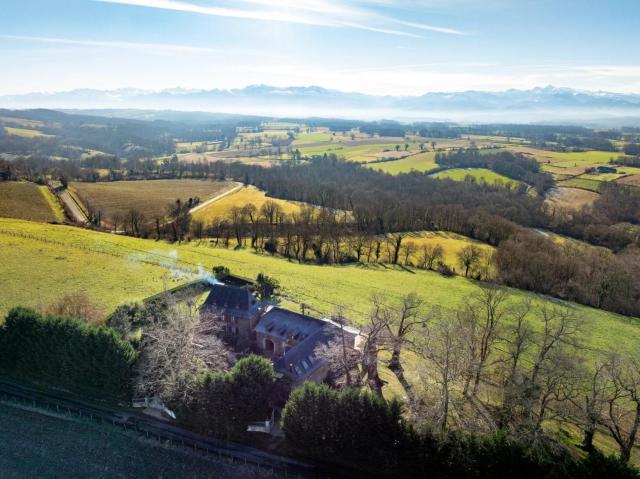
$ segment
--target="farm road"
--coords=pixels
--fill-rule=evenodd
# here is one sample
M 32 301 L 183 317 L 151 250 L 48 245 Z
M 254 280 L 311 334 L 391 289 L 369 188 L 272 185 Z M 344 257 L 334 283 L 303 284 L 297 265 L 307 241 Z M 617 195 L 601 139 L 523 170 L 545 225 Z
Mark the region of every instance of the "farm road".
M 62 200 L 73 217 L 72 219 L 76 222 L 84 224 L 89 222 L 87 217 L 84 212 L 66 189 L 58 193 L 59 198 Z
M 225 197 L 230 195 L 241 189 L 244 186 L 240 183 L 236 182 L 236 186 L 226 191 L 215 197 L 201 203 L 196 206 L 189 211 L 191 215 L 215 202 L 220 200 Z

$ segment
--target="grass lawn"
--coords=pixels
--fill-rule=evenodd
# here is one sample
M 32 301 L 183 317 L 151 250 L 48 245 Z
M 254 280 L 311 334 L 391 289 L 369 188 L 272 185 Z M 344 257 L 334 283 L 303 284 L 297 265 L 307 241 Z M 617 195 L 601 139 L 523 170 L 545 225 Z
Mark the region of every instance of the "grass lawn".
M 233 206 L 243 206 L 250 203 L 254 204 L 258 209 L 268 200 L 272 200 L 281 206 L 285 212 L 290 213 L 299 211 L 300 207 L 295 202 L 279 199 L 266 197 L 266 193 L 251 186 L 252 187 L 245 187 L 197 211 L 193 215 L 194 219 L 203 221 L 209 223 L 216 218 L 226 217 Z
M 41 186 L 28 182 L 0 182 L 0 216 L 46 222 L 53 221 L 57 221 L 61 222 L 65 219 L 63 210 L 53 195 L 46 186 Z
M 188 180 L 154 180 L 103 182 L 98 183 L 76 182 L 71 183 L 71 188 L 85 205 L 90 205 L 94 208 L 102 211 L 103 218 L 107 220 L 115 214 L 124 215 L 133 207 L 144 213 L 147 220 L 151 220 L 156 216 L 165 216 L 167 205 L 179 198 L 184 201 L 191 197 L 198 197 L 203 201 L 216 196 L 234 187 L 233 183 L 216 181 L 187 179 Z
M 2 453 L 0 457 L 0 474 L 4 479 L 33 478 L 92 478 L 99 479 L 132 477 L 145 478 L 177 477 L 184 478 L 227 478 L 231 479 L 271 477 L 271 471 L 260 473 L 255 467 L 223 462 L 197 455 L 176 447 L 167 446 L 153 440 L 147 440 L 134 433 L 128 433 L 110 424 L 98 424 L 70 416 L 66 416 L 30 409 L 23 406 L 0 402 L 0 441 Z
M 368 167 L 387 173 L 394 174 L 407 173 L 413 170 L 423 172 L 427 172 L 439 167 L 434 160 L 436 153 L 434 152 L 423 152 L 402 159 L 378 163 L 369 164 Z
M 4 127 L 8 135 L 14 135 L 28 138 L 41 137 L 47 137 L 51 138 L 55 135 L 47 135 L 37 130 L 22 128 L 8 127 Z
M 430 176 L 439 179 L 451 179 L 457 181 L 465 181 L 467 176 L 471 176 L 479 182 L 484 182 L 490 184 L 495 184 L 500 181 L 504 184 L 511 183 L 515 185 L 519 182 L 488 169 L 482 168 L 455 168 L 438 172 Z
M 345 307 L 345 312 L 355 323 L 363 321 L 368 313 L 372 292 L 394 301 L 414 290 L 428 305 L 452 308 L 462 305 L 470 294 L 477 290 L 476 283 L 461 277 L 445 278 L 436 273 L 408 268 L 377 265 L 315 266 L 257 254 L 249 250 L 227 250 L 193 242 L 184 246 L 96 232 L 78 228 L 6 219 L 0 219 L 0 260 L 3 270 L 0 280 L 0 315 L 15 305 L 32 305 L 56 299 L 72 291 L 83 290 L 108 311 L 123 302 L 139 299 L 181 282 L 197 277 L 199 268 L 210 270 L 213 265 L 226 265 L 232 273 L 254 279 L 261 271 L 281 282 L 284 306 L 295 308 L 297 304 L 305 303 L 320 315 L 331 314 L 339 304 Z M 584 342 L 597 349 L 630 349 L 640 347 L 639 320 L 577 305 L 574 312 L 584 321 Z M 514 290 L 513 302 L 528 297 L 541 297 Z

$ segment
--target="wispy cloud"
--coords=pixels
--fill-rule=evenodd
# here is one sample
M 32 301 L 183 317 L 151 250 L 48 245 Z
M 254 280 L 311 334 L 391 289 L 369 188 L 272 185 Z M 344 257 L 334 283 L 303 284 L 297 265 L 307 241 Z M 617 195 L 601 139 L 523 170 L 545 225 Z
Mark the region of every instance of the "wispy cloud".
M 179 0 L 93 0 L 99 2 L 195 13 L 203 15 L 255 20 L 272 21 L 337 28 L 349 28 L 375 32 L 390 35 L 421 38 L 420 34 L 414 30 L 464 36 L 466 32 L 451 28 L 407 21 L 383 15 L 369 9 L 350 6 L 344 2 L 325 0 L 278 0 L 238 0 L 235 5 L 242 4 L 244 8 L 196 4 Z M 405 27 L 406 29 L 393 28 L 394 25 Z
M 0 34 L 0 39 L 4 40 L 23 41 L 51 44 L 71 45 L 82 46 L 115 48 L 132 49 L 139 49 L 160 52 L 167 52 L 186 53 L 190 52 L 197 53 L 209 53 L 218 52 L 218 49 L 203 47 L 180 45 L 157 43 L 144 43 L 117 41 L 100 41 L 84 39 L 73 39 L 31 36 L 8 35 Z

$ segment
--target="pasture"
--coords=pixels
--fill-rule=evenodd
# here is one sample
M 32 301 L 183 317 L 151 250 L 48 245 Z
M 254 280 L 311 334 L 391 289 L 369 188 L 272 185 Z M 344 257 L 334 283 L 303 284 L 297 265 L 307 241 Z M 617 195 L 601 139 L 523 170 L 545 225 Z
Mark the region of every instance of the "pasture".
M 444 249 L 444 263 L 456 270 L 460 272 L 460 266 L 458 263 L 457 253 L 465 247 L 472 245 L 479 247 L 485 254 L 490 254 L 494 251 L 493 247 L 487 244 L 479 242 L 464 236 L 454 233 L 439 231 L 435 232 L 429 231 L 422 231 L 407 234 L 404 240 L 405 245 L 412 242 L 415 246 L 415 252 L 410 255 L 410 262 L 415 265 L 419 264 L 422 254 L 422 248 L 426 245 L 432 246 L 439 245 Z M 404 256 L 401 255 L 401 260 L 404 261 Z
M 226 478 L 230 479 L 272 477 L 271 471 L 260 473 L 253 467 L 214 460 L 154 441 L 143 439 L 138 433 L 128 432 L 109 424 L 97 424 L 88 420 L 33 409 L 7 402 L 0 402 L 0 442 L 2 446 L 0 457 L 0 469 L 3 478 L 46 477 L 54 478 L 89 477 L 97 479 L 132 477 Z
M 85 205 L 101 211 L 103 218 L 107 221 L 115 215 L 124 216 L 130 209 L 135 208 L 144 214 L 148 221 L 156 217 L 165 217 L 167 205 L 179 198 L 184 201 L 190 198 L 199 197 L 202 202 L 217 196 L 234 187 L 235 183 L 204 180 L 187 179 L 189 180 L 155 180 L 125 181 L 90 183 L 86 182 L 74 182 L 70 184 L 70 190 L 77 195 L 81 202 Z
M 24 128 L 8 127 L 4 127 L 7 134 L 12 135 L 28 138 L 42 137 L 46 137 L 50 138 L 55 135 L 49 135 L 45 134 L 38 130 Z
M 64 213 L 56 198 L 49 190 L 46 186 L 41 186 L 28 182 L 15 182 L 0 182 L 0 216 L 14 218 L 46 222 L 56 221 L 61 222 L 65 219 Z
M 478 289 L 476 282 L 460 277 L 446 278 L 434 272 L 384 265 L 343 265 L 320 266 L 298 263 L 242 249 L 235 250 L 209 247 L 206 242 L 177 245 L 98 232 L 73 227 L 5 219 L 0 219 L 0 260 L 4 274 L 0 278 L 0 314 L 17 305 L 31 305 L 53 301 L 70 292 L 84 291 L 108 312 L 122 302 L 137 300 L 199 276 L 202 269 L 209 270 L 215 265 L 226 265 L 234 274 L 253 279 L 261 272 L 274 277 L 281 283 L 282 302 L 285 307 L 296 308 L 303 302 L 319 315 L 331 314 L 337 306 L 344 306 L 346 315 L 355 323 L 363 323 L 369 310 L 371 294 L 377 293 L 390 301 L 396 301 L 413 290 L 425 301 L 426 306 L 437 306 L 447 309 L 461 306 L 469 295 Z M 584 321 L 582 338 L 587 346 L 599 349 L 628 349 L 640 347 L 639 320 L 574 304 L 576 315 Z M 512 289 L 515 303 L 528 297 L 543 301 L 560 302 Z
M 360 144 L 352 146 L 332 143 L 332 144 L 321 146 L 301 147 L 300 151 L 303 156 L 323 155 L 325 153 L 329 154 L 333 153 L 339 157 L 343 157 L 348 161 L 352 161 L 364 163 L 370 162 L 382 157 L 387 152 L 396 152 L 396 145 L 399 145 L 401 151 L 405 151 L 404 147 L 405 143 L 382 143 Z M 418 145 L 414 143 L 410 143 L 407 151 L 412 152 L 419 151 Z
M 577 188 L 590 191 L 598 193 L 602 182 L 592 179 L 584 178 L 572 178 L 570 179 L 557 182 L 558 186 L 564 187 Z
M 223 218 L 227 217 L 231 209 L 235 206 L 244 206 L 250 203 L 255 205 L 258 209 L 268 200 L 274 201 L 282 207 L 285 212 L 290 213 L 299 211 L 300 207 L 297 203 L 290 201 L 274 198 L 270 198 L 262 191 L 251 186 L 245 187 L 200 209 L 193 214 L 193 218 L 197 220 L 204 221 L 206 225 L 216 218 Z
M 471 177 L 480 183 L 485 183 L 494 185 L 500 183 L 505 185 L 509 183 L 515 185 L 519 183 L 517 180 L 514 180 L 488 169 L 482 168 L 455 168 L 438 172 L 430 176 L 439 179 L 450 179 L 456 181 L 466 181 L 466 177 Z
M 439 167 L 434 160 L 436 153 L 434 152 L 423 152 L 397 160 L 377 163 L 371 163 L 367 165 L 370 168 L 394 175 L 402 173 L 407 173 L 411 171 L 428 172 Z

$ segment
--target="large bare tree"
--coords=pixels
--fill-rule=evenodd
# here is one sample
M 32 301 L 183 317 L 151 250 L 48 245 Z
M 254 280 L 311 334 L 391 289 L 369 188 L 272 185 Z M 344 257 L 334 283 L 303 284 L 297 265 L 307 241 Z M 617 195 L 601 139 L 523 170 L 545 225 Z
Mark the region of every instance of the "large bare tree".
M 231 359 L 229 351 L 218 335 L 221 326 L 218 315 L 214 313 L 201 314 L 193 308 L 174 305 L 167 310 L 158 312 L 148 319 L 148 324 L 143 330 L 140 359 L 138 362 L 135 388 L 138 394 L 146 396 L 158 396 L 164 400 L 179 399 L 185 400 L 189 394 L 189 379 L 205 369 L 222 370 L 228 367 Z

